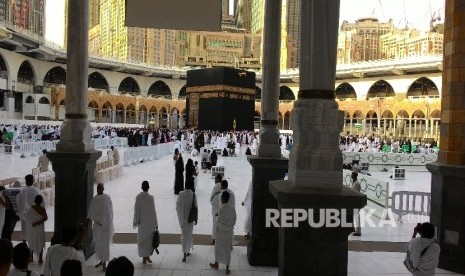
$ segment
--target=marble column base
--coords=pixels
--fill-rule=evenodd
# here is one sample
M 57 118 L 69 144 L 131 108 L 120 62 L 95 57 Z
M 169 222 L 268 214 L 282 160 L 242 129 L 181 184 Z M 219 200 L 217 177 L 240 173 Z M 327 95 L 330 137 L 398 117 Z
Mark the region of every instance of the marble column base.
M 67 152 L 85 152 L 94 150 L 94 146 L 91 140 L 92 128 L 87 118 L 81 118 L 79 119 L 66 119 L 63 123 L 61 130 L 61 136 L 59 141 L 56 147 L 58 151 Z
M 257 156 L 263 157 L 267 157 L 280 158 L 282 154 L 281 153 L 281 149 L 279 145 L 279 137 L 280 133 L 276 125 L 268 125 L 262 124 L 259 132 L 260 136 L 260 143 L 257 150 Z
M 279 228 L 279 276 L 338 275 L 347 275 L 348 253 L 348 235 L 353 231 L 351 226 L 342 227 L 342 226 L 331 228 L 323 226 L 320 228 L 311 228 L 307 220 L 299 223 L 299 227 Z M 346 210 L 345 221 L 351 223 L 353 215 L 353 209 L 359 209 L 366 205 L 367 200 L 366 196 L 344 187 L 341 189 L 323 189 L 300 187 L 292 186 L 289 181 L 272 181 L 270 184 L 270 190 L 272 194 L 277 200 L 279 204 L 279 210 L 291 208 L 313 209 L 318 214 L 321 209 L 329 209 Z M 319 218 L 314 220 L 318 222 Z
M 430 220 L 437 228 L 437 239 L 441 248 L 439 263 L 440 268 L 458 273 L 465 274 L 465 203 L 465 166 L 458 166 L 436 163 L 431 163 L 426 165 L 427 169 L 431 172 L 432 176 L 431 191 L 431 211 Z
M 60 243 L 62 238 L 62 229 L 67 226 L 86 222 L 87 214 L 90 203 L 94 194 L 94 172 L 96 165 L 96 161 L 102 154 L 102 152 L 93 150 L 93 151 L 77 153 L 78 152 L 64 152 L 54 151 L 47 153 L 47 157 L 50 159 L 55 176 L 55 217 L 53 243 Z M 86 249 L 89 249 L 90 244 L 86 244 Z M 91 250 L 86 250 L 86 257 Z
M 251 238 L 247 247 L 247 256 L 250 265 L 259 266 L 278 266 L 279 233 L 277 228 L 267 228 L 265 225 L 265 209 L 270 208 L 277 209 L 278 203 L 271 194 L 269 190 L 269 181 L 283 179 L 288 167 L 288 160 L 285 158 L 266 158 L 253 156 L 249 156 L 248 160 L 252 167 L 252 179 L 253 183 L 252 200 L 252 229 Z

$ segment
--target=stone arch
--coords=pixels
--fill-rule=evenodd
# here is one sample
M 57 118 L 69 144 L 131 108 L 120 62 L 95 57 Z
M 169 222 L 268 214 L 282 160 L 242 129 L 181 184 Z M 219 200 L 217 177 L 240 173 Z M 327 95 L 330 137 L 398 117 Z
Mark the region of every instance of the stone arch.
M 33 97 L 32 96 L 28 96 L 25 101 L 25 103 L 34 103 L 35 102 Z
M 31 85 L 35 85 L 35 72 L 34 68 L 29 60 L 24 60 L 21 64 L 18 70 L 17 76 L 17 80 L 19 83 L 23 83 Z
M 158 111 L 156 106 L 151 106 L 149 110 L 149 120 L 152 120 L 152 118 L 155 122 L 155 127 L 157 127 L 160 125 L 158 124 L 159 120 Z
M 255 100 L 257 100 L 261 101 L 262 95 L 262 91 L 260 87 L 256 86 L 255 87 Z
M 99 120 L 99 106 L 97 102 L 98 101 L 92 100 L 88 103 L 88 114 L 90 115 L 89 118 L 90 121 L 98 122 Z
M 180 112 L 178 108 L 174 107 L 171 109 L 170 116 L 171 114 L 171 119 L 169 123 L 171 125 L 168 127 L 177 128 L 179 125 Z
M 295 96 L 291 89 L 287 86 L 284 85 L 280 87 L 279 100 L 288 101 L 293 101 L 295 100 Z
M 107 80 L 100 72 L 96 71 L 88 75 L 88 87 L 91 88 L 92 88 L 109 92 L 109 85 Z
M 380 80 L 376 82 L 368 89 L 367 99 L 372 98 L 383 98 L 396 96 L 394 90 L 391 85 L 391 84 L 384 80 Z
M 179 100 L 185 100 L 186 98 L 186 85 L 184 85 L 179 92 L 178 97 Z
M 412 114 L 411 121 L 412 124 L 413 122 L 413 128 L 411 125 L 410 130 L 410 132 L 413 132 L 413 137 L 421 137 L 422 135 L 426 129 L 426 117 L 424 112 L 420 110 L 416 109 Z
M 119 86 L 118 88 L 118 92 L 127 93 L 141 94 L 140 93 L 140 89 L 139 85 L 135 79 L 131 77 L 127 77 L 121 81 Z
M 7 80 L 7 83 L 5 89 L 8 89 L 8 81 L 9 71 L 7 61 L 4 57 L 2 52 L 1 54 L 0 52 L 0 78 L 3 79 Z
M 341 100 L 352 99 L 356 99 L 357 97 L 355 89 L 354 90 L 353 86 L 346 82 L 345 82 L 343 83 L 342 83 L 336 88 L 335 93 L 336 99 Z
M 113 108 L 112 104 L 108 101 L 106 101 L 102 106 L 102 120 L 100 120 L 104 123 L 111 123 L 112 121 L 112 112 Z
M 389 110 L 385 110 L 382 114 L 381 118 L 387 118 L 385 119 L 392 118 L 394 117 L 392 112 Z
M 160 126 L 163 127 L 168 127 L 168 113 L 166 108 L 165 107 L 161 107 L 159 113 Z
M 50 102 L 48 98 L 46 97 L 41 97 L 39 100 L 39 104 L 50 104 Z
M 426 77 L 421 77 L 413 82 L 409 87 L 407 93 L 407 97 L 424 97 L 435 96 L 439 96 L 439 92 L 438 88 L 434 82 L 430 79 Z
M 419 110 L 415 110 L 412 114 L 412 118 L 426 118 L 425 113 L 423 111 Z
M 121 103 L 117 103 L 115 106 L 115 111 L 114 109 L 115 114 L 115 118 L 114 123 L 123 123 L 124 121 L 124 112 L 125 108 L 123 104 Z
M 366 123 L 370 126 L 371 130 L 373 130 L 373 127 L 378 127 L 378 114 L 373 110 L 369 110 L 366 115 L 365 119 Z
M 283 124 L 283 129 L 288 130 L 292 129 L 290 127 L 291 114 L 288 110 L 284 115 Z
M 125 123 L 130 124 L 135 124 L 136 122 L 136 109 L 134 104 L 131 103 L 126 107 L 125 112 L 126 110 L 125 114 L 126 118 L 125 119 Z
M 357 110 L 353 113 L 352 118 L 355 119 L 363 119 L 363 113 L 359 110 Z
M 56 66 L 52 68 L 46 73 L 44 78 L 43 81 L 44 84 L 48 83 L 51 84 L 66 84 L 66 71 L 63 67 L 59 66 Z
M 399 110 L 396 115 L 397 118 L 410 118 L 410 117 L 407 111 L 403 110 Z
M 432 111 L 430 115 L 430 118 L 441 118 L 441 111 L 436 109 L 437 110 Z
M 279 112 L 278 115 L 279 115 L 278 122 L 278 129 L 283 129 L 283 116 L 281 112 Z
M 146 125 L 148 125 L 149 116 L 148 115 L 148 110 L 146 106 L 144 105 L 140 105 L 139 108 L 139 124 Z
M 89 102 L 88 105 L 89 108 L 94 108 L 98 109 L 99 107 L 98 103 L 94 100 L 93 100 Z
M 161 97 L 169 99 L 172 99 L 172 93 L 168 85 L 163 81 L 159 80 L 152 84 L 149 89 L 147 94 L 150 95 L 152 95 L 156 97 Z

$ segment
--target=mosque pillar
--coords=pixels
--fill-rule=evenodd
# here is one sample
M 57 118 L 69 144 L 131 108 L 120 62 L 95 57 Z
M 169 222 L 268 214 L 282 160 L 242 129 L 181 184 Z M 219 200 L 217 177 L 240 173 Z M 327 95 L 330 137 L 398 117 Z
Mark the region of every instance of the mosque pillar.
M 383 127 L 383 136 L 386 137 L 386 126 L 387 122 L 386 118 L 382 119 L 384 120 Z
M 313 215 L 329 209 L 349 215 L 335 215 L 342 221 L 352 221 L 353 208 L 359 209 L 366 205 L 367 197 L 342 185 L 342 154 L 339 148 L 339 136 L 344 118 L 344 113 L 339 111 L 334 92 L 336 67 L 336 54 L 339 18 L 339 0 L 301 0 L 300 73 L 300 86 L 297 100 L 292 111 L 294 138 L 294 143 L 289 156 L 289 179 L 270 182 L 270 191 L 278 201 L 280 213 L 287 209 L 295 209 L 313 210 Z M 342 224 L 332 227 L 327 225 L 317 228 L 311 227 L 307 221 L 298 223 L 293 216 L 294 222 L 298 227 L 279 227 L 279 276 L 291 275 L 295 276 L 314 275 L 347 275 L 348 251 L 348 236 L 353 229 Z
M 350 127 L 349 125 L 350 131 L 349 129 L 351 136 L 352 134 L 353 120 L 352 116 L 350 119 Z
M 266 209 L 278 209 L 278 203 L 269 191 L 269 181 L 283 179 L 288 167 L 288 160 L 282 157 L 279 145 L 279 132 L 278 128 L 280 57 L 281 33 L 281 22 L 282 0 L 265 0 L 265 6 L 264 33 L 263 44 L 268 46 L 263 48 L 263 62 L 262 69 L 263 75 L 262 98 L 261 102 L 260 141 L 257 152 L 257 156 L 248 156 L 248 161 L 252 167 L 252 183 L 253 187 L 252 194 L 252 229 L 251 238 L 247 247 L 247 253 L 249 265 L 278 266 L 279 232 L 277 228 L 266 227 Z
M 446 0 L 445 9 L 444 40 L 444 68 L 442 77 L 441 122 L 440 139 L 441 143 L 438 155 L 438 162 L 427 164 L 428 170 L 432 173 L 431 192 L 431 211 L 430 220 L 437 228 L 437 239 L 441 248 L 439 263 L 440 268 L 463 274 L 465 273 L 465 215 L 465 206 L 464 202 L 465 194 L 465 73 L 465 6 L 463 0 Z
M 396 120 L 393 119 L 393 135 L 394 139 L 395 139 L 397 135 L 396 130 Z
M 97 122 L 100 123 L 102 122 L 103 113 L 103 109 L 102 106 L 99 106 L 98 109 L 98 115 Z
M 414 119 L 414 135 L 410 138 L 414 137 L 417 137 L 417 121 L 418 121 L 417 117 L 414 117 L 413 121 Z
M 127 114 L 127 110 L 123 110 L 123 122 L 122 123 L 126 124 L 127 122 L 127 116 L 126 118 Z
M 61 131 L 61 137 L 56 147 L 56 151 L 46 153 L 51 162 L 55 175 L 55 199 L 54 242 L 60 243 L 62 239 L 62 229 L 67 226 L 86 222 L 87 212 L 90 202 L 93 196 L 94 172 L 96 161 L 103 153 L 95 150 L 91 137 L 92 129 L 87 117 L 88 83 L 88 0 L 81 1 L 69 1 L 68 15 L 69 25 L 68 23 L 67 68 L 66 114 Z M 86 242 L 86 255 L 94 253 L 90 244 Z

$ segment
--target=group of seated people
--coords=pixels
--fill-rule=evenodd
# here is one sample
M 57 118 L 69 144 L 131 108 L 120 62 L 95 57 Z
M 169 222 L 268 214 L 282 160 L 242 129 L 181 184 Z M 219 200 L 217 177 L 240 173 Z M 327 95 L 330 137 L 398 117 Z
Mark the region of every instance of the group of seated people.
M 48 248 L 42 275 L 35 271 L 29 270 L 29 265 L 31 254 L 30 249 L 26 242 L 21 242 L 14 246 L 10 240 L 6 239 L 0 239 L 0 276 L 18 276 L 22 275 L 37 276 L 41 275 L 48 276 L 56 275 L 71 276 L 79 276 L 83 275 L 84 252 L 81 245 L 83 241 L 79 241 L 80 234 L 77 226 L 68 226 L 63 229 L 62 236 L 62 244 L 55 244 Z M 130 276 L 134 275 L 134 265 L 127 257 L 121 256 L 110 261 L 106 269 L 105 276 Z

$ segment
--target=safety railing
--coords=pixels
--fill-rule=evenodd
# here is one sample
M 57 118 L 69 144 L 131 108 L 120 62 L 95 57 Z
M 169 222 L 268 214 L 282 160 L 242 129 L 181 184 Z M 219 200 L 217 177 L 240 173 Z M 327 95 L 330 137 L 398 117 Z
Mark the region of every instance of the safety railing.
M 128 140 L 127 137 L 117 137 L 111 138 L 107 137 L 105 138 L 93 138 L 92 140 L 94 144 L 94 148 L 97 149 L 101 149 L 108 148 L 111 146 L 116 146 L 120 147 L 129 145 L 128 144 Z
M 19 152 L 21 153 L 21 157 L 24 158 L 28 156 L 26 155 L 33 156 L 39 154 L 44 150 L 50 151 L 52 150 L 56 150 L 56 144 L 60 141 L 58 140 L 55 140 L 51 141 L 46 141 L 30 142 L 22 143 L 19 147 Z
M 388 165 L 411 166 L 420 166 L 437 161 L 437 154 L 422 154 L 390 153 L 378 153 L 356 152 L 342 152 L 343 156 L 343 163 L 352 163 L 352 161 L 358 161 L 361 163 L 368 163 L 371 165 Z
M 417 215 L 430 216 L 431 210 L 431 194 L 426 192 L 406 191 L 397 191 L 392 193 L 390 207 L 393 213 L 398 215 L 398 221 L 402 223 L 402 217 L 408 214 Z
M 155 146 L 141 147 L 128 148 L 124 153 L 124 165 L 126 166 L 135 165 L 145 161 L 156 160 L 173 153 L 176 147 L 176 143 L 172 142 L 168 143 L 159 144 Z

